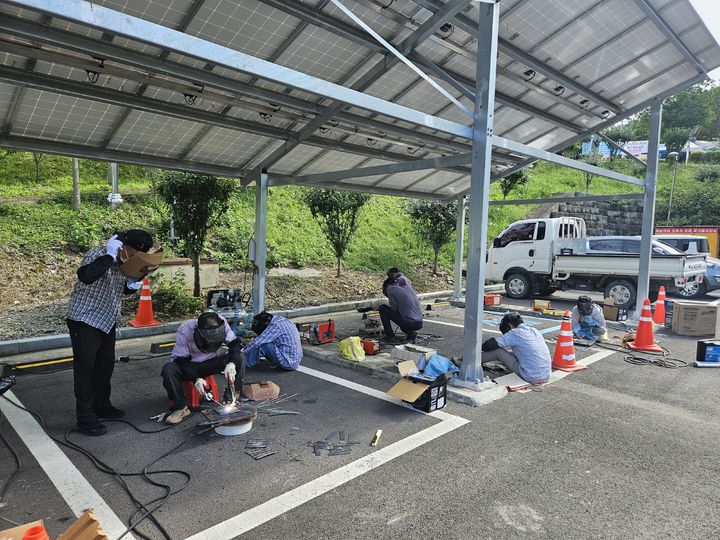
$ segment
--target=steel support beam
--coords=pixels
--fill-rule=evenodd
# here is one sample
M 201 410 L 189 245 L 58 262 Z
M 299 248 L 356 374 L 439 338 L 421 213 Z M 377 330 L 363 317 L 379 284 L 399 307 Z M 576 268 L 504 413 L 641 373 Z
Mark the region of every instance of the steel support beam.
M 658 99 L 651 105 L 650 114 L 647 164 L 643 204 L 643 216 L 641 234 L 641 240 L 638 281 L 636 303 L 636 318 L 639 319 L 644 300 L 649 297 L 650 270 L 652 247 L 652 237 L 654 230 L 654 220 L 656 197 L 656 188 L 662 115 L 662 101 Z
M 312 183 L 312 187 L 373 194 L 395 196 L 407 198 L 434 200 L 442 201 L 447 198 L 443 195 L 435 195 L 411 190 L 401 189 L 385 188 L 377 186 L 362 184 L 356 184 L 341 182 Z M 296 183 L 296 178 L 285 176 L 271 176 L 269 180 L 269 186 L 294 185 L 304 185 Z
M 638 193 L 636 194 L 597 195 L 568 196 L 564 197 L 534 198 L 530 199 L 494 200 L 490 201 L 490 206 L 520 205 L 553 203 L 572 202 L 599 201 L 632 200 L 638 200 L 643 199 L 643 194 Z
M 462 273 L 464 257 L 464 239 L 465 227 L 466 205 L 464 196 L 458 196 L 457 201 L 456 242 L 455 250 L 454 267 L 454 289 L 450 299 L 458 300 L 462 295 Z
M 690 61 L 700 74 L 707 76 L 705 69 L 698 61 L 692 52 L 678 36 L 669 26 L 652 5 L 646 0 L 635 0 L 635 2 L 644 13 L 665 36 L 680 52 L 686 59 Z
M 646 163 L 631 153 L 622 146 L 615 141 L 605 135 L 601 133 L 595 134 L 608 144 L 618 149 L 622 153 L 626 155 L 626 156 L 646 168 Z
M 259 178 L 256 182 L 255 217 L 254 232 L 255 258 L 254 262 L 253 295 L 253 313 L 256 315 L 265 309 L 266 267 L 267 239 L 267 207 L 268 185 L 268 175 L 266 171 L 262 171 Z
M 385 174 L 393 174 L 412 171 L 431 169 L 440 169 L 448 167 L 467 164 L 471 162 L 472 154 L 468 153 L 455 156 L 450 156 L 395 163 L 355 169 L 314 174 L 294 177 L 297 184 L 310 184 L 331 182 L 335 182 L 343 179 L 364 177 Z
M 12 0 L 12 4 L 84 25 L 188 56 L 267 80 L 397 119 L 452 135 L 467 138 L 472 138 L 472 129 L 464 125 L 442 119 L 353 90 L 252 56 L 136 17 L 131 16 L 82 0 Z
M 212 175 L 242 178 L 240 172 L 233 168 L 201 163 L 184 161 L 173 159 L 113 150 L 103 149 L 29 138 L 4 135 L 0 135 L 0 147 L 20 151 L 45 153 L 55 155 L 68 156 L 108 162 L 119 162 L 148 167 L 195 172 Z
M 547 151 L 523 144 L 501 137 L 494 136 L 492 139 L 493 146 L 507 150 L 558 164 L 600 176 L 606 177 L 615 180 L 640 186 L 644 185 L 644 181 L 636 178 L 613 171 L 561 156 Z
M 467 267 L 466 292 L 466 302 L 464 316 L 464 340 L 463 359 L 460 378 L 467 383 L 475 383 L 484 381 L 481 359 L 486 251 L 490 189 L 490 183 L 496 66 L 498 44 L 499 4 L 480 4 L 479 9 L 479 24 L 477 29 L 478 47 L 476 74 L 475 104 L 473 128 L 473 151 L 470 198 L 470 218 Z

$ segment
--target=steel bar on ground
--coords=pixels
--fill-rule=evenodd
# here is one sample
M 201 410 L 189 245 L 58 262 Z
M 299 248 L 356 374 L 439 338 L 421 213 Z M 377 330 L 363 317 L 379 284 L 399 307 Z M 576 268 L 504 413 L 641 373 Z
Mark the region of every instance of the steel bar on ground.
M 638 281 L 636 301 L 636 319 L 640 317 L 642 305 L 645 299 L 649 297 L 649 286 L 652 239 L 654 224 L 654 218 L 656 198 L 656 186 L 659 152 L 659 148 L 662 114 L 662 101 L 658 99 L 651 105 L 650 114 L 647 165 L 645 183 L 642 226 Z
M 265 309 L 266 262 L 267 214 L 268 176 L 267 171 L 262 171 L 259 178 L 256 183 L 255 218 L 254 232 L 255 250 L 253 289 L 253 313 L 256 315 Z
M 478 7 L 480 13 L 477 34 L 478 38 L 474 121 L 473 126 L 473 152 L 470 199 L 470 213 L 466 289 L 466 303 L 464 317 L 464 338 L 463 359 L 460 378 L 469 383 L 484 382 L 484 376 L 481 361 L 484 286 L 490 185 L 495 82 L 498 40 L 499 8 L 498 4 L 483 4 Z

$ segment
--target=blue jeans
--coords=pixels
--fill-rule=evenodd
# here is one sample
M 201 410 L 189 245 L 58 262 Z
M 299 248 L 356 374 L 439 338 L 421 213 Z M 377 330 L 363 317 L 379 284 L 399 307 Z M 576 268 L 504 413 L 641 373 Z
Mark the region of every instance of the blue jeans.
M 266 343 L 253 350 L 249 353 L 245 353 L 246 358 L 245 367 L 253 367 L 260 361 L 260 357 L 264 357 L 272 363 L 278 365 L 278 357 L 275 345 L 271 343 Z

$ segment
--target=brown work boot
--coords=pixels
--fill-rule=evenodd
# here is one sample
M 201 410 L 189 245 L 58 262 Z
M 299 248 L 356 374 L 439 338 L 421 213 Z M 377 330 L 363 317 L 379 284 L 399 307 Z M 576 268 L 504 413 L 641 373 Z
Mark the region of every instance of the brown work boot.
M 177 424 L 187 417 L 190 416 L 191 412 L 188 406 L 186 406 L 181 409 L 174 410 L 166 418 L 165 422 L 169 424 Z

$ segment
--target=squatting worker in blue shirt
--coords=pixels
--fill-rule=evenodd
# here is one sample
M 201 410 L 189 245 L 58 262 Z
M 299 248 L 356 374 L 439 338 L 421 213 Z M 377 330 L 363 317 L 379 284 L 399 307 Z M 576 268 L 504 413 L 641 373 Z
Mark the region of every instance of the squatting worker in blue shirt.
M 254 317 L 251 328 L 257 337 L 242 349 L 245 356 L 245 365 L 249 368 L 255 366 L 263 359 L 283 369 L 291 371 L 297 369 L 303 356 L 299 333 L 294 323 L 282 316 L 265 312 L 261 312 Z
M 122 294 L 132 294 L 141 288 L 144 279 L 128 278 L 120 271 L 120 265 L 138 251 L 148 252 L 153 244 L 153 237 L 144 230 L 134 229 L 114 234 L 105 245 L 93 248 L 86 253 L 77 272 L 78 279 L 69 302 L 67 320 L 73 352 L 74 392 L 76 401 L 77 431 L 87 435 L 98 436 L 106 433 L 106 427 L 98 420 L 102 418 L 115 419 L 123 417 L 125 412 L 111 405 L 111 381 L 115 360 L 115 333 L 117 320 L 121 315 Z M 145 267 L 142 272 L 146 274 L 153 269 Z
M 413 341 L 417 335 L 417 331 L 423 327 L 423 316 L 421 307 L 415 290 L 409 285 L 407 280 L 402 276 L 397 280 L 389 275 L 388 279 L 384 285 L 384 292 L 388 299 L 388 305 L 379 305 L 379 312 L 385 337 L 390 338 L 396 337 L 391 323 L 397 324 L 402 332 L 406 334 L 408 340 Z
M 535 329 L 524 324 L 520 315 L 516 312 L 510 312 L 503 317 L 500 323 L 500 330 L 503 335 L 497 338 L 492 338 L 485 341 L 482 346 L 482 364 L 495 360 L 499 361 L 509 369 L 531 384 L 542 384 L 548 382 L 551 372 L 551 359 L 550 352 L 542 335 Z M 508 351 L 505 347 L 510 347 L 512 352 Z

